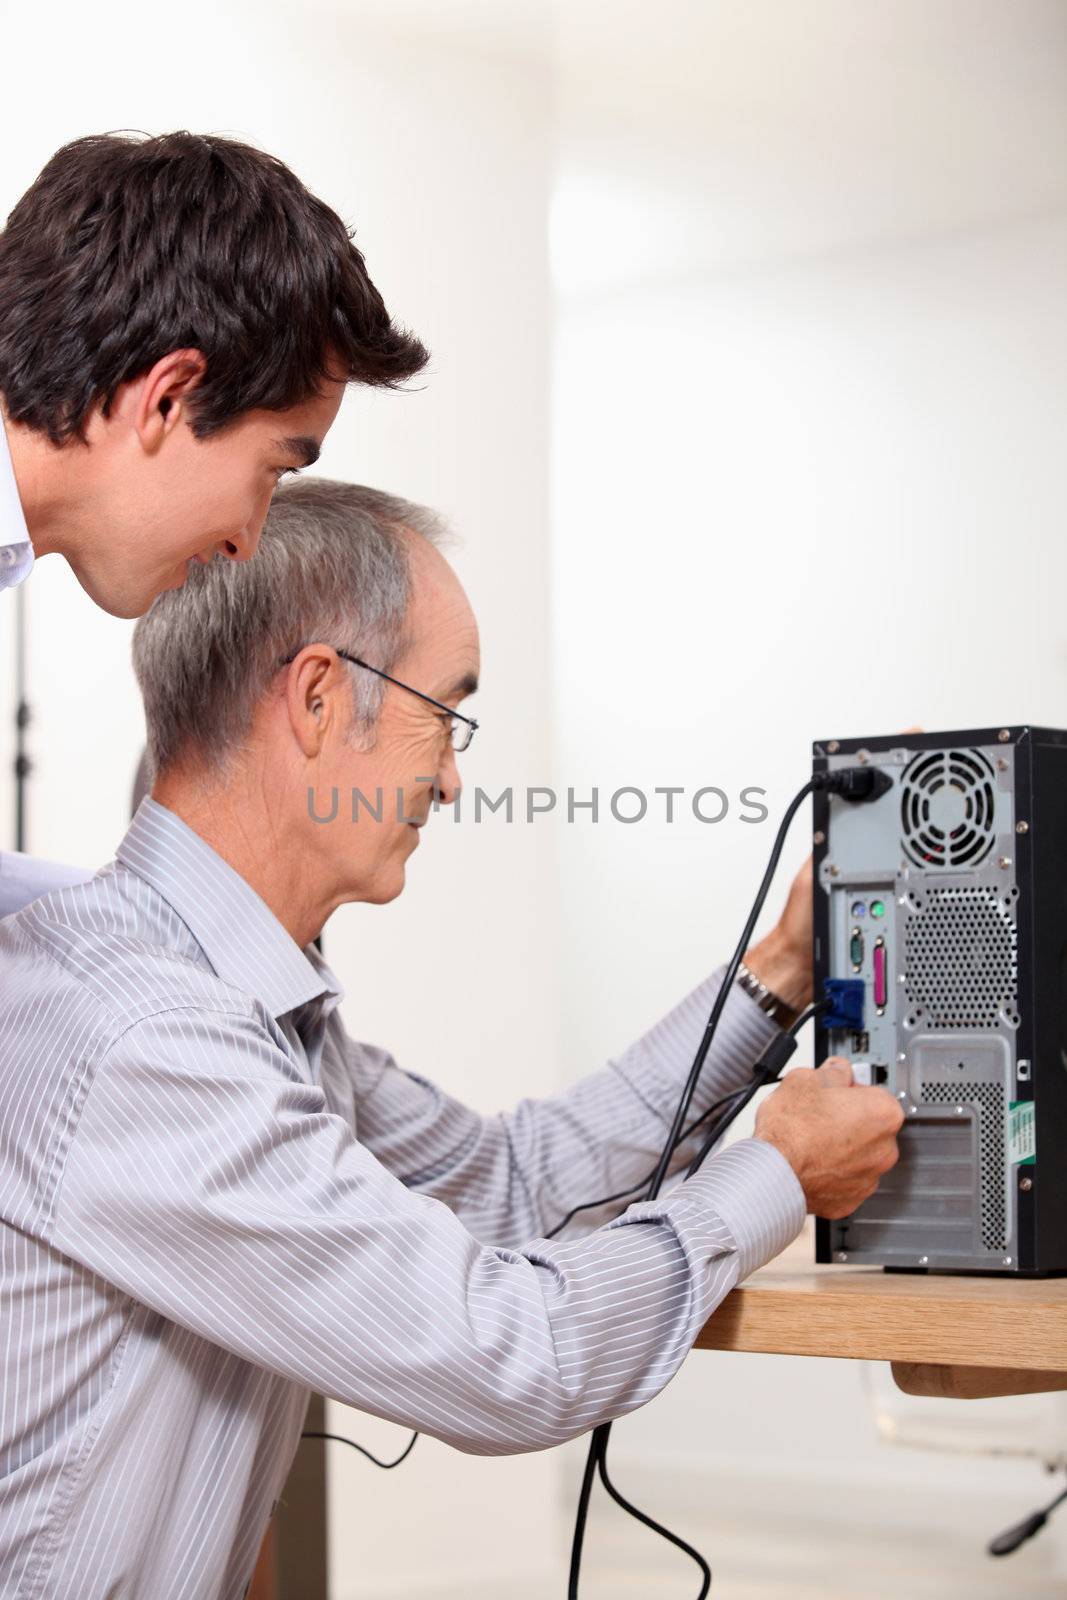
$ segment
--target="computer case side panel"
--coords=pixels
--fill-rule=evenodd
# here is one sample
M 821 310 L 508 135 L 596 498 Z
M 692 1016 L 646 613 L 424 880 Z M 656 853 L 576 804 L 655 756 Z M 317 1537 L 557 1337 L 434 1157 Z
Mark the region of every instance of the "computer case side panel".
M 829 813 L 829 800 L 825 792 L 816 792 L 813 798 L 812 820 L 813 824 L 813 964 L 814 994 L 818 997 L 823 993 L 823 981 L 829 975 L 829 900 L 819 889 L 820 870 L 826 857 Z M 819 1217 L 815 1223 L 816 1262 L 829 1262 L 832 1250 L 830 1223 Z M 814 1033 L 815 1055 L 813 1064 L 817 1065 L 826 1057 L 828 1040 L 824 1029 L 816 1022 Z M 824 772 L 827 768 L 827 758 L 816 745 L 813 760 L 813 772 Z
M 1032 1023 L 1030 1095 L 1032 1099 L 1034 1147 L 1032 1163 L 1019 1162 L 1021 1190 L 1020 1215 L 1031 1221 L 1035 1267 L 1042 1272 L 1067 1272 L 1067 735 L 1035 729 L 1030 755 L 1030 796 L 1020 799 L 1019 818 L 1028 825 L 1016 836 L 1020 864 L 1028 863 L 1033 903 L 1025 932 L 1031 985 L 1027 999 Z M 1018 1084 L 1019 1100 L 1026 1100 L 1026 1080 Z

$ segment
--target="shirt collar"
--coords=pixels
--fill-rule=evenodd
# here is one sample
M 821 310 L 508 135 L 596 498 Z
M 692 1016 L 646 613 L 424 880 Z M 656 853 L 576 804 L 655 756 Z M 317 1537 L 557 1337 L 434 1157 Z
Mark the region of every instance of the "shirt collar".
M 312 946 L 303 952 L 252 887 L 178 816 L 150 798 L 143 799 L 117 852 L 117 860 L 154 888 L 185 923 L 218 976 L 263 1002 L 275 1020 L 318 997 L 327 997 L 331 1008 L 342 997 L 337 981 Z
M 19 583 L 27 576 L 33 564 L 33 551 L 15 477 L 3 419 L 0 414 L 0 589 Z

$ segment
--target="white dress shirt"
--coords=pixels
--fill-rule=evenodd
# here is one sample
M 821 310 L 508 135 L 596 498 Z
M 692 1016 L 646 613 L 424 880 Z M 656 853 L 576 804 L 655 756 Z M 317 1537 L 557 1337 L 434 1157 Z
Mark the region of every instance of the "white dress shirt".
M 34 554 L 22 508 L 8 446 L 5 425 L 0 417 L 0 591 L 17 586 L 27 577 L 34 564 Z M 0 917 L 18 910 L 37 897 L 59 887 L 83 881 L 90 875 L 73 868 L 19 854 L 8 854 L 0 851 Z
M 18 585 L 27 577 L 34 563 L 34 554 L 19 495 L 10 455 L 4 423 L 0 418 L 0 590 Z

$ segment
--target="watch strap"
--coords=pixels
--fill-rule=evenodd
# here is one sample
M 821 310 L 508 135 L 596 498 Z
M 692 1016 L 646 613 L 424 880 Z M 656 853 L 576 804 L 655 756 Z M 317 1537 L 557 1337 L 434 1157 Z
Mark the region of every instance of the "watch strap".
M 755 1001 L 759 1008 L 782 1028 L 787 1028 L 795 1022 L 798 1013 L 768 987 L 741 962 L 738 968 L 736 980 L 739 987 Z

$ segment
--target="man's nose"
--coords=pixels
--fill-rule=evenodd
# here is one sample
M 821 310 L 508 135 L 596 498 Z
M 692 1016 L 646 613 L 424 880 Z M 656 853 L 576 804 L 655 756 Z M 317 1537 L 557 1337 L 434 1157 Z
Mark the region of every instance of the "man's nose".
M 218 553 L 227 559 L 235 561 L 243 561 L 251 559 L 257 549 L 270 504 L 269 494 L 246 523 L 240 532 L 221 542 L 217 547 Z
M 436 784 L 438 803 L 448 805 L 455 803 L 462 789 L 462 784 L 453 748 L 449 745 L 441 765 Z
M 250 538 L 244 530 L 241 534 L 220 542 L 217 548 L 217 553 L 222 557 L 236 562 L 240 562 L 250 559 L 254 554 L 259 543 L 258 534 Z

